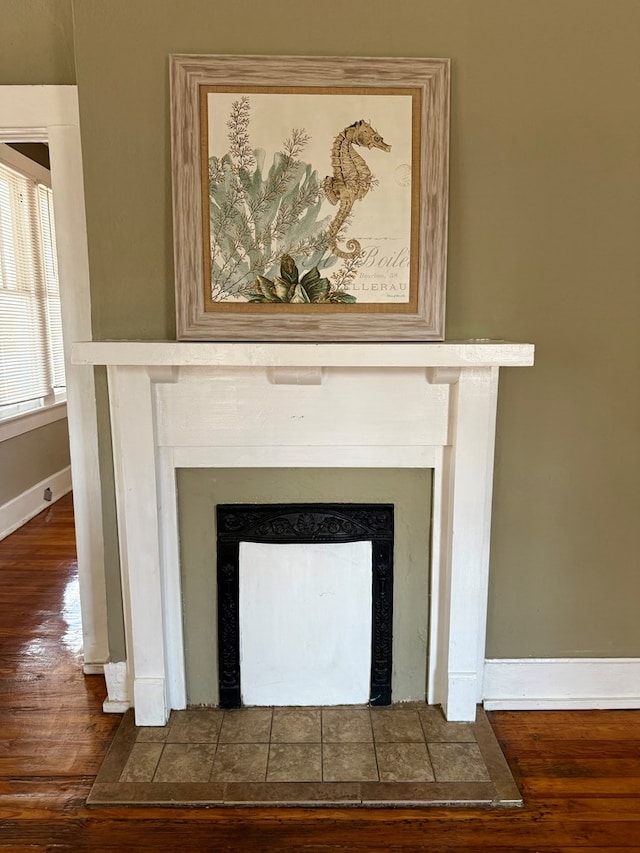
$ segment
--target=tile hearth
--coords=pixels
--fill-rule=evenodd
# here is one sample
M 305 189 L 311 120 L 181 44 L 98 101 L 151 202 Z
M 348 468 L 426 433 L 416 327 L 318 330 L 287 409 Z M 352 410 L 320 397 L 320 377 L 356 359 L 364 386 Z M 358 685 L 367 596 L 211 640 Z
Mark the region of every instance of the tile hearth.
M 174 711 L 166 727 L 135 727 L 132 710 L 126 714 L 89 797 L 89 805 L 127 804 L 286 805 L 344 806 L 407 805 L 520 805 L 522 800 L 484 712 L 479 708 L 475 724 L 447 723 L 438 708 L 415 703 L 382 708 L 356 707 L 213 709 Z

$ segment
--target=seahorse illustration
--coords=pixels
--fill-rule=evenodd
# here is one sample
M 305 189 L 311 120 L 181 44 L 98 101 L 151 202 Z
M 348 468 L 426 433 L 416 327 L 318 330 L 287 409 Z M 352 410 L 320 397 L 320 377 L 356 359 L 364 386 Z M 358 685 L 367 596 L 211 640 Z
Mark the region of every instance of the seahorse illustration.
M 356 200 L 364 198 L 372 185 L 372 175 L 364 159 L 354 149 L 354 145 L 369 148 L 377 148 L 388 153 L 392 149 L 368 122 L 360 120 L 346 128 L 336 136 L 332 147 L 331 158 L 334 176 L 326 176 L 322 185 L 326 196 L 332 205 L 339 204 L 339 208 L 329 228 L 328 235 L 328 244 L 331 251 L 342 258 L 353 258 L 361 253 L 360 243 L 354 239 L 347 240 L 347 253 L 336 245 L 337 236 L 349 215 Z

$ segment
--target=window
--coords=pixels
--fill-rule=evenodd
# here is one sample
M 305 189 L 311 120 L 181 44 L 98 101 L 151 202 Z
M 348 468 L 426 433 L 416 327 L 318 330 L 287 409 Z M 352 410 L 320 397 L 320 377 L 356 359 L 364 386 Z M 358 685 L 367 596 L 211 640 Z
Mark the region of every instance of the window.
M 47 171 L 6 146 L 0 144 L 0 419 L 64 400 L 65 382 L 61 316 L 52 196 Z

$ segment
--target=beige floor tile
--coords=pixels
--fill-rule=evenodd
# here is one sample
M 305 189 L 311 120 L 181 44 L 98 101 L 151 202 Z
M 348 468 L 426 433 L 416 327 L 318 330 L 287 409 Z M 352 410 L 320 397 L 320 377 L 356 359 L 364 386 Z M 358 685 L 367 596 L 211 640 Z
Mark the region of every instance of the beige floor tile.
M 136 742 L 140 743 L 149 742 L 157 742 L 161 743 L 166 741 L 169 730 L 169 725 L 154 727 L 141 727 L 137 733 Z
M 456 723 L 448 722 L 444 717 L 440 708 L 426 706 L 418 711 L 427 743 L 438 742 L 475 742 L 472 726 L 467 723 Z
M 165 745 L 159 764 L 154 777 L 154 782 L 208 782 L 216 749 L 215 744 L 170 743 Z
M 134 743 L 127 761 L 120 777 L 120 782 L 150 782 L 153 778 L 159 760 L 163 749 L 163 743 L 146 743 Z
M 217 750 L 210 778 L 212 782 L 265 782 L 269 747 L 267 743 L 234 743 L 232 744 L 219 744 Z
M 424 736 L 417 710 L 399 710 L 371 709 L 371 719 L 375 743 L 389 742 L 412 743 L 424 743 Z
M 267 782 L 320 782 L 322 778 L 322 765 L 321 746 L 318 742 L 314 744 L 304 743 L 292 744 L 272 743 L 270 747 L 269 758 L 266 778 Z
M 322 709 L 322 743 L 365 743 L 373 740 L 369 710 Z
M 224 712 L 217 709 L 201 709 L 180 711 L 174 713 L 167 737 L 167 742 L 174 743 L 216 743 L 221 727 Z
M 219 738 L 220 743 L 268 743 L 270 739 L 272 716 L 272 709 L 238 709 L 224 712 L 224 717 Z
M 380 782 L 430 782 L 435 780 L 425 743 L 376 743 L 376 752 Z
M 434 743 L 429 745 L 429 752 L 436 780 L 440 782 L 479 782 L 490 781 L 490 776 L 483 760 L 478 746 L 474 743 Z
M 271 736 L 271 743 L 321 743 L 321 709 L 283 709 L 274 709 Z
M 378 781 L 378 774 L 374 748 L 372 743 L 326 743 L 322 745 L 323 757 L 323 780 L 330 782 L 347 782 Z

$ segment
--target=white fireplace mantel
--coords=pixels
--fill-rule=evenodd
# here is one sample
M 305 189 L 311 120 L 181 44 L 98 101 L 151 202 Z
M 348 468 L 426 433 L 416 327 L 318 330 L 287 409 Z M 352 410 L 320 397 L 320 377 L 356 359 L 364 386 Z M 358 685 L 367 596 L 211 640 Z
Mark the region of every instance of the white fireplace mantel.
M 73 364 L 107 365 L 108 375 L 128 666 L 137 725 L 164 725 L 171 709 L 185 708 L 186 696 L 175 472 L 180 467 L 339 467 L 432 468 L 434 473 L 431 531 L 430 602 L 427 702 L 442 704 L 449 720 L 472 720 L 483 693 L 494 442 L 499 368 L 533 365 L 534 347 L 526 344 L 485 341 L 414 343 L 204 343 L 116 341 L 75 343 L 72 352 Z

